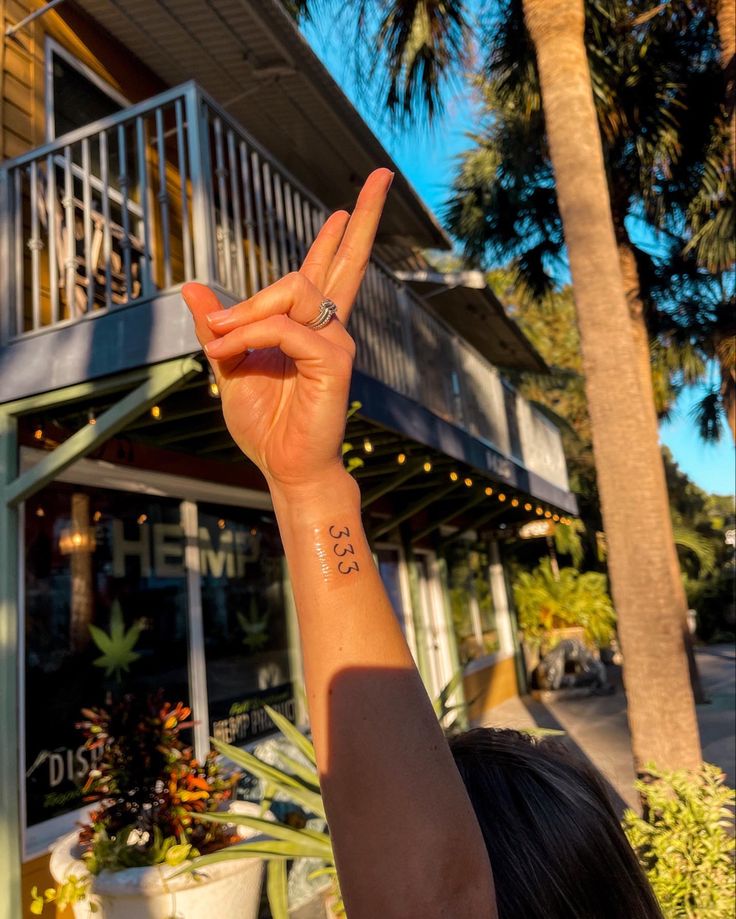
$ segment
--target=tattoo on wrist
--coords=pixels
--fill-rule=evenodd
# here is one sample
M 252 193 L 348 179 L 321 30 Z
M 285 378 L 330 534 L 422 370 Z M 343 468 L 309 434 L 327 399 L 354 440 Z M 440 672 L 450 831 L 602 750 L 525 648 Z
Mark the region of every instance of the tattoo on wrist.
M 355 551 L 354 547 L 350 541 L 350 530 L 348 526 L 339 527 L 333 524 L 328 527 L 328 531 L 329 535 L 334 542 L 332 548 L 332 553 L 337 559 L 336 567 L 338 572 L 342 575 L 349 575 L 360 570 L 359 564 L 355 556 Z

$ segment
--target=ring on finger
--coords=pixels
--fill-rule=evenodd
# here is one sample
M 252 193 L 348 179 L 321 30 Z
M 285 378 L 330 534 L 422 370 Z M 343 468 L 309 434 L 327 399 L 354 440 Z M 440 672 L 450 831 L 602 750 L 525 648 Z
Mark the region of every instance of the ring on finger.
M 329 324 L 335 316 L 337 312 L 337 306 L 331 299 L 324 297 L 321 302 L 318 315 L 314 319 L 309 322 L 305 323 L 306 327 L 313 330 L 318 330 L 323 328 Z

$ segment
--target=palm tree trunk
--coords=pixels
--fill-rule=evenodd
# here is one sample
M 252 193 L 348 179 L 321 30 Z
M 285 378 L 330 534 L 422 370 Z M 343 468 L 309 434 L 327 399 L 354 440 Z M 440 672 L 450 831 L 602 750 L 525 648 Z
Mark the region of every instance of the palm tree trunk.
M 726 76 L 726 103 L 728 108 L 727 115 L 729 120 L 730 136 L 730 164 L 732 172 L 736 171 L 736 119 L 734 111 L 736 103 L 734 97 L 736 93 L 736 3 L 732 0 L 719 0 L 717 11 L 717 15 L 721 52 L 722 66 Z
M 583 0 L 524 0 L 525 19 L 536 49 L 543 104 L 562 220 L 571 268 L 581 341 L 602 512 L 609 548 L 609 569 L 625 663 L 625 680 L 634 759 L 640 772 L 650 760 L 665 768 L 697 768 L 702 758 L 682 629 L 685 613 L 672 559 L 674 544 L 651 386 L 644 390 L 621 274 L 583 34 L 584 18 Z
M 644 303 L 641 294 L 638 268 L 634 251 L 625 229 L 617 225 L 619 265 L 630 319 L 642 394 L 646 396 L 652 389 L 649 330 L 646 323 Z M 690 679 L 694 700 L 698 704 L 704 704 L 707 700 L 700 677 L 695 656 L 692 638 L 689 628 L 686 615 L 684 615 L 681 626 L 687 656 Z M 678 606 L 686 613 L 688 606 L 677 552 L 673 545 L 672 557 L 674 586 L 678 593 Z M 651 399 L 653 403 L 654 396 L 652 391 Z

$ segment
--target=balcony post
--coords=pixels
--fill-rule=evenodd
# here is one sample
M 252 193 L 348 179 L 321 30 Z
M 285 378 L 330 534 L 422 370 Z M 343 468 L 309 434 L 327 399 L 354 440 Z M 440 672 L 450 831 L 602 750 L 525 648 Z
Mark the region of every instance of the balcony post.
M 7 344 L 14 332 L 12 317 L 15 309 L 14 280 L 11 258 L 12 203 L 10 181 L 10 176 L 7 170 L 0 170 L 0 345 Z
M 419 387 L 418 372 L 415 358 L 414 339 L 410 310 L 413 304 L 405 285 L 401 283 L 396 286 L 397 300 L 401 325 L 402 341 L 402 347 L 405 358 L 405 372 L 408 391 L 406 395 L 418 401 L 419 397 Z
M 192 210 L 194 265 L 196 279 L 205 284 L 218 281 L 215 258 L 216 247 L 215 230 L 213 223 L 211 203 L 212 199 L 211 176 L 209 168 L 209 132 L 202 108 L 202 99 L 195 84 L 190 84 L 186 89 L 186 96 L 185 100 L 191 188 L 192 192 Z

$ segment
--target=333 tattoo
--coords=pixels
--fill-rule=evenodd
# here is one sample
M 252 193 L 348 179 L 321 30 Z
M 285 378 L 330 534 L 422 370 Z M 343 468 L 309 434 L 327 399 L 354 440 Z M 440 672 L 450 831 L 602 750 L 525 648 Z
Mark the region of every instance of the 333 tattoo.
M 337 569 L 340 574 L 347 575 L 360 570 L 358 561 L 355 557 L 355 550 L 352 544 L 348 541 L 350 537 L 350 530 L 348 526 L 340 527 L 333 525 L 329 525 L 328 532 L 330 536 L 335 542 L 332 549 L 333 553 L 337 558 Z

